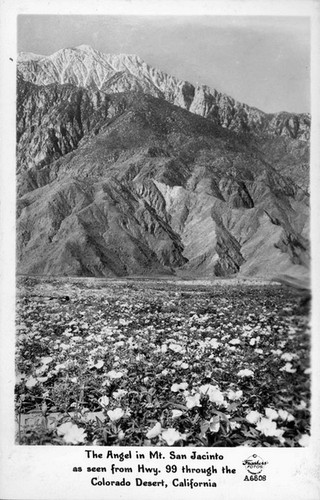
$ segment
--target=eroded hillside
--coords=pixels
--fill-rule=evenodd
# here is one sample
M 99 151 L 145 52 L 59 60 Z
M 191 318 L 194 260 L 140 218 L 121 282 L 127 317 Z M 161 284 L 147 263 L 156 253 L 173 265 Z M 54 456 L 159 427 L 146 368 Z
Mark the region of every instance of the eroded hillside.
M 308 260 L 308 142 L 281 135 L 267 141 L 256 135 L 240 133 L 170 103 L 164 99 L 141 92 L 108 94 L 95 88 L 80 88 L 70 84 L 34 85 L 20 78 L 18 86 L 18 226 L 19 243 L 18 248 L 19 272 L 29 274 L 116 276 L 123 275 L 179 272 L 198 275 L 272 275 L 276 272 L 304 273 Z

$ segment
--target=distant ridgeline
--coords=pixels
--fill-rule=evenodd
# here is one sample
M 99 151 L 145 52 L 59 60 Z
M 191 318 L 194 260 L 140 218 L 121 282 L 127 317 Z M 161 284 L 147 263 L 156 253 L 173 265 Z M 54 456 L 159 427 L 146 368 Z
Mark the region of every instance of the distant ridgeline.
M 189 276 L 256 276 L 271 277 L 278 274 L 306 276 L 309 262 L 309 149 L 310 115 L 286 113 L 268 114 L 239 102 L 206 86 L 195 86 L 151 67 L 135 55 L 115 55 L 103 54 L 87 46 L 61 50 L 50 56 L 22 53 L 18 60 L 17 139 L 18 221 L 18 273 L 34 275 L 121 276 L 136 274 L 143 275 L 180 273 Z

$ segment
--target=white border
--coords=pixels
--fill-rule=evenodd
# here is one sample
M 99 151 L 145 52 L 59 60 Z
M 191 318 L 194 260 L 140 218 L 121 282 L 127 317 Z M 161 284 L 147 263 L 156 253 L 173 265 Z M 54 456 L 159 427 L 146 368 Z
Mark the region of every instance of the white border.
M 1 139 L 0 160 L 0 233 L 1 259 L 0 263 L 1 335 L 0 373 L 1 377 L 0 410 L 1 427 L 0 484 L 0 497 L 7 499 L 70 499 L 109 498 L 113 500 L 124 498 L 165 498 L 174 494 L 175 499 L 206 498 L 246 500 L 254 499 L 311 500 L 319 498 L 319 468 L 320 460 L 319 423 L 319 408 L 318 385 L 316 381 L 320 379 L 319 342 L 320 309 L 315 305 L 320 303 L 319 288 L 315 276 L 320 276 L 319 190 L 320 182 L 319 153 L 320 133 L 319 112 L 320 108 L 319 85 L 320 10 L 318 1 L 298 0 L 251 1 L 233 0 L 220 1 L 210 0 L 143 1 L 59 0 L 52 1 L 0 0 L 0 53 L 1 57 L 0 76 L 0 135 Z M 312 359 L 313 371 L 313 398 L 312 417 L 313 437 L 311 447 L 303 449 L 258 449 L 254 450 L 269 462 L 268 473 L 270 480 L 267 484 L 243 484 L 242 460 L 254 451 L 248 448 L 214 449 L 226 457 L 225 462 L 238 469 L 240 473 L 234 478 L 227 478 L 225 484 L 219 475 L 218 489 L 173 490 L 147 489 L 133 489 L 128 496 L 127 490 L 103 488 L 93 489 L 83 475 L 76 477 L 70 470 L 75 465 L 85 465 L 84 447 L 18 447 L 12 445 L 13 427 L 13 397 L 14 371 L 12 362 L 14 351 L 15 283 L 15 111 L 16 19 L 17 14 L 148 15 L 188 15 L 237 15 L 310 16 L 312 20 L 312 148 L 311 190 L 312 210 L 311 228 L 313 277 L 313 300 L 314 304 L 312 317 L 313 335 Z M 140 450 L 147 453 L 148 449 L 144 448 Z

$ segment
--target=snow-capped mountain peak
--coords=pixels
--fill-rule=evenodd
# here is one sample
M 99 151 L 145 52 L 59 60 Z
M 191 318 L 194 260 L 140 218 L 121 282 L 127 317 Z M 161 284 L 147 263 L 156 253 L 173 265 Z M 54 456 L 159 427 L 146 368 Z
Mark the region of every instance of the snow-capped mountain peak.
M 231 97 L 205 85 L 199 85 L 195 86 L 188 82 L 179 79 L 147 64 L 137 54 L 105 54 L 85 44 L 72 48 L 63 48 L 49 56 L 43 56 L 25 53 L 20 54 L 18 60 L 18 71 L 24 80 L 39 85 L 46 85 L 54 83 L 63 84 L 72 84 L 77 86 L 100 90 L 106 93 L 113 93 L 137 91 L 152 95 L 166 100 L 171 103 L 212 120 L 223 127 L 238 131 L 270 132 L 277 135 L 286 135 L 304 139 L 309 139 L 309 127 L 310 117 L 306 115 L 296 115 L 288 113 L 281 113 L 274 115 L 269 115 L 257 109 L 236 101 Z

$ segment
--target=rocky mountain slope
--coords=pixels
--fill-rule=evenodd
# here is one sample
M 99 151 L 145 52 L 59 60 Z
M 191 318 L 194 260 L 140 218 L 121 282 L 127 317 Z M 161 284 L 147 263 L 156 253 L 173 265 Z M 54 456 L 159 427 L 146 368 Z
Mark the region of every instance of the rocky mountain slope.
M 47 85 L 52 83 L 67 84 L 100 90 L 106 93 L 116 93 L 130 91 L 137 91 L 147 93 L 166 100 L 171 103 L 207 118 L 224 127 L 237 132 L 247 132 L 275 136 L 281 136 L 309 140 L 310 118 L 308 114 L 297 114 L 282 112 L 275 114 L 267 114 L 257 109 L 238 102 L 231 97 L 203 85 L 194 86 L 190 83 L 176 78 L 148 65 L 136 55 L 121 54 L 117 55 L 104 54 L 85 45 L 79 47 L 62 49 L 49 56 L 41 56 L 33 54 L 21 53 L 18 59 L 18 71 L 22 76 L 24 80 L 39 85 Z
M 244 276 L 271 276 L 277 273 L 304 274 L 308 265 L 308 221 L 309 211 L 308 188 L 308 150 L 309 116 L 287 114 L 267 115 L 204 87 L 196 89 L 191 85 L 152 69 L 135 56 L 111 56 L 101 54 L 87 47 L 61 50 L 50 57 L 23 54 L 18 65 L 17 135 L 18 200 L 18 272 L 28 274 L 115 276 L 131 274 L 178 273 L 201 276 L 225 276 L 239 273 Z

